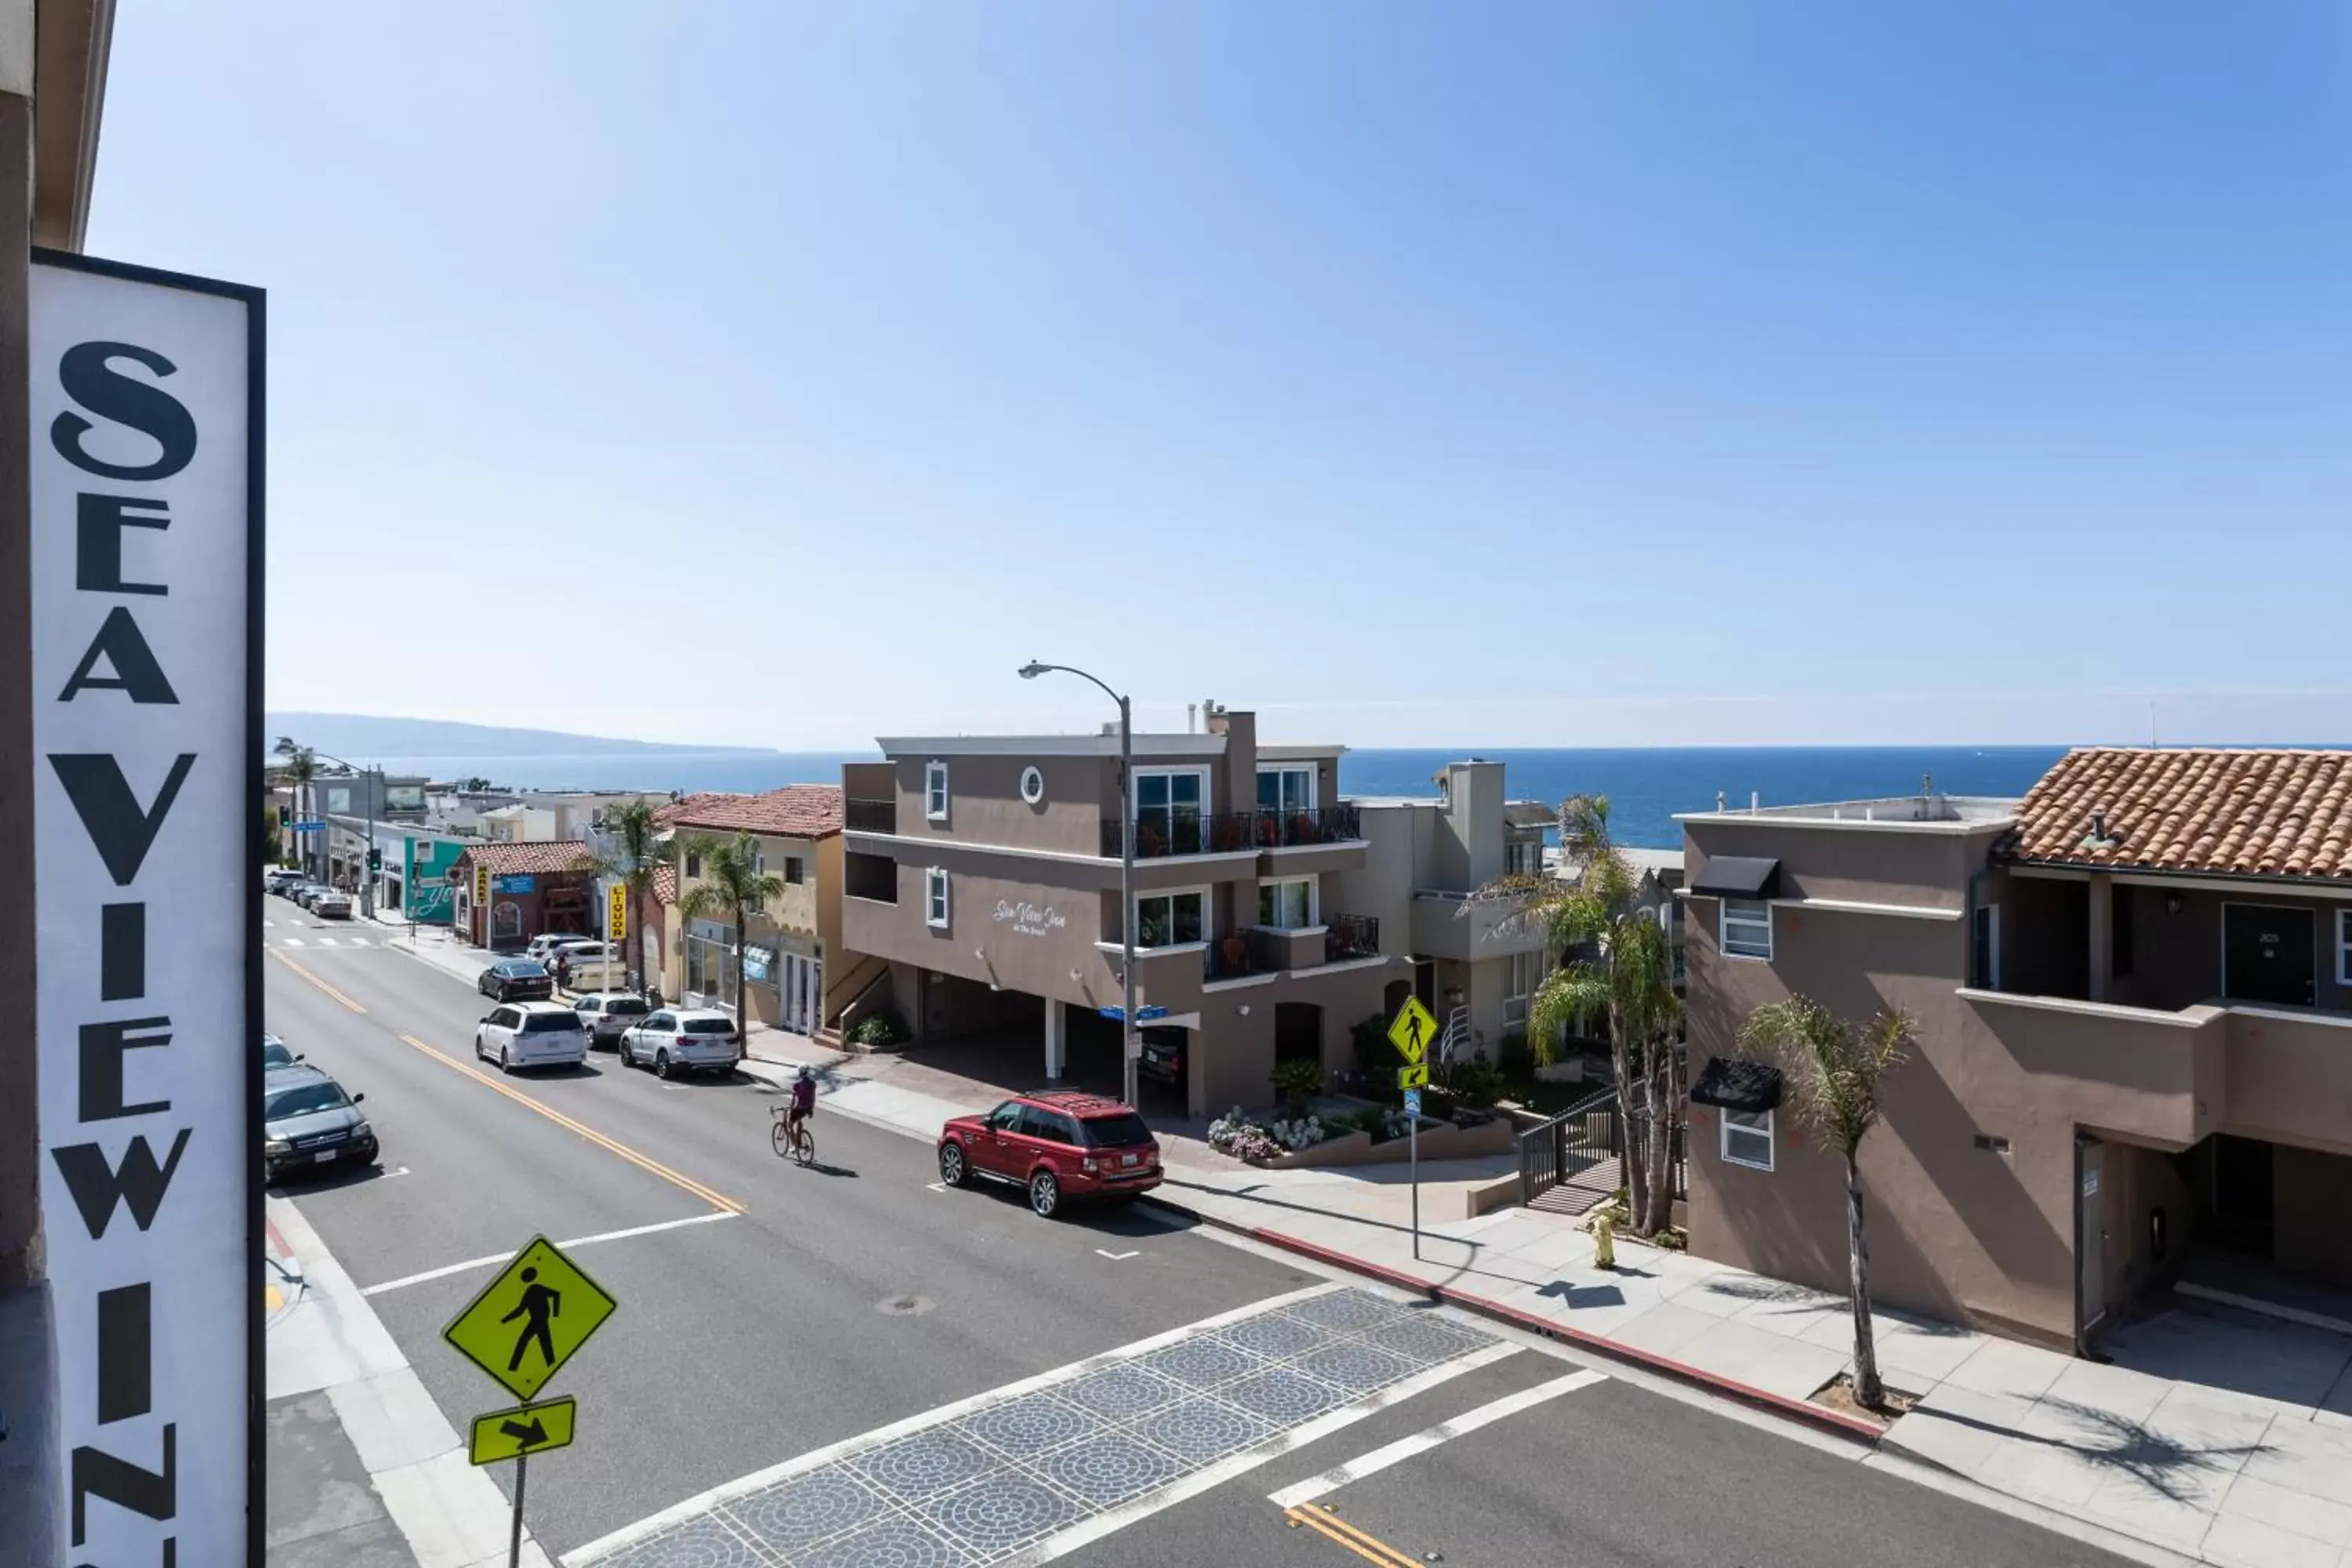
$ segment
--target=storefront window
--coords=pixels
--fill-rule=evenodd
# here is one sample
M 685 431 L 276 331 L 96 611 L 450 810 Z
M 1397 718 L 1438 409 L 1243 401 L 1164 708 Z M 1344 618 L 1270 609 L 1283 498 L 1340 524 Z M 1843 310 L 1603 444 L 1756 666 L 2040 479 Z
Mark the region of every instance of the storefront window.
M 491 931 L 494 940 L 517 938 L 522 935 L 522 918 L 519 904 L 510 900 L 501 900 L 493 904 L 491 911 Z

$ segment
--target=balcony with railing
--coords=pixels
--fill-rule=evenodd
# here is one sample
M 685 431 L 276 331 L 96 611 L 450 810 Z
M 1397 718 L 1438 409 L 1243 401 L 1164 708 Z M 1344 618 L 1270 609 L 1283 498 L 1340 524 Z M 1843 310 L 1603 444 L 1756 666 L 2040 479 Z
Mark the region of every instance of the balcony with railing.
M 1352 802 L 1320 808 L 1286 811 L 1258 809 L 1216 814 L 1146 811 L 1132 824 L 1137 858 L 1227 853 L 1349 843 L 1360 839 L 1360 813 Z M 1101 823 L 1101 854 L 1109 858 L 1121 855 L 1119 824 L 1112 818 Z
M 1228 932 L 1208 944 L 1203 952 L 1203 978 L 1213 982 L 1308 971 L 1329 964 L 1379 956 L 1379 923 L 1376 919 L 1341 914 L 1328 916 L 1321 925 L 1293 930 L 1256 926 Z
M 1380 955 L 1380 924 L 1377 918 L 1334 914 L 1325 916 L 1325 963 L 1336 963 Z
M 847 831 L 895 834 L 897 830 L 897 802 L 895 798 L 870 799 L 850 798 L 844 801 L 844 824 Z

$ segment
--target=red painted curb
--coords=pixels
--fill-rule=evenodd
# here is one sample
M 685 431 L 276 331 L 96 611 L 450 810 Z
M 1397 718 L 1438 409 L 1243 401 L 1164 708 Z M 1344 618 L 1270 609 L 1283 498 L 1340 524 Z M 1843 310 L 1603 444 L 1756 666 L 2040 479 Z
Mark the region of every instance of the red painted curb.
M 1436 1285 L 1402 1272 L 1269 1229 L 1250 1226 L 1194 1211 L 1166 1198 L 1156 1200 L 1210 1225 L 1438 1300 L 1455 1305 L 1611 1359 L 1629 1363 L 1847 1439 L 1876 1446 L 1885 1430 L 1872 1423 L 1761 1389 L 1628 1345 L 1564 1325 L 1510 1306 L 1445 1286 Z

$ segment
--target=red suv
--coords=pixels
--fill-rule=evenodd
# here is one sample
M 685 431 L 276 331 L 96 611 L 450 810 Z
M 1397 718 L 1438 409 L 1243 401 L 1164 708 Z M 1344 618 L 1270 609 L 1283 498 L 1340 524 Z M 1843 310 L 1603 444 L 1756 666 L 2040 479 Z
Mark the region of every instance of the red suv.
M 954 1119 L 944 1126 L 938 1150 L 940 1174 L 948 1186 L 964 1186 L 974 1175 L 1024 1187 L 1034 1212 L 1052 1217 L 1066 1200 L 1131 1197 L 1160 1184 L 1161 1173 L 1159 1147 L 1140 1116 L 1121 1102 L 1083 1093 L 1051 1092 L 1008 1100 L 985 1115 Z

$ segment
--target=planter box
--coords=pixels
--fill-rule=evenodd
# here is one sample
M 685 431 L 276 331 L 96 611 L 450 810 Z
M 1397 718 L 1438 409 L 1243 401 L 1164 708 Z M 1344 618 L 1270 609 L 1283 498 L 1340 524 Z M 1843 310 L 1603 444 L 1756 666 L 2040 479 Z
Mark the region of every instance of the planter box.
M 1265 1168 L 1331 1168 L 1409 1161 L 1412 1156 L 1412 1139 L 1402 1137 L 1375 1144 L 1367 1131 L 1352 1130 L 1307 1149 L 1254 1163 Z M 1515 1132 L 1509 1120 L 1499 1117 L 1480 1126 L 1465 1129 L 1450 1122 L 1422 1121 L 1419 1152 L 1423 1160 L 1455 1159 L 1508 1152 Z

